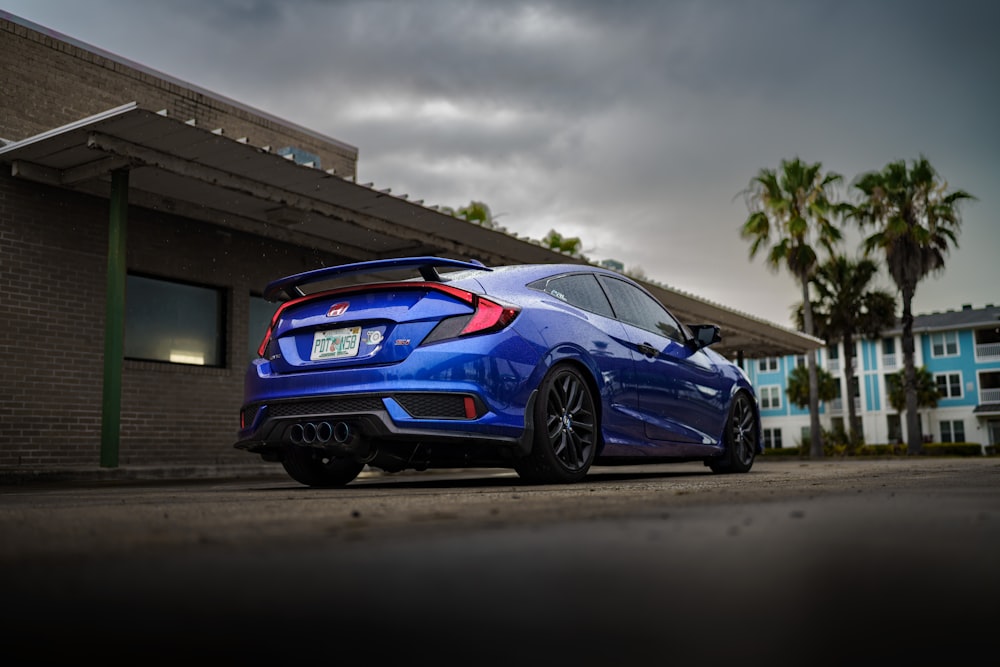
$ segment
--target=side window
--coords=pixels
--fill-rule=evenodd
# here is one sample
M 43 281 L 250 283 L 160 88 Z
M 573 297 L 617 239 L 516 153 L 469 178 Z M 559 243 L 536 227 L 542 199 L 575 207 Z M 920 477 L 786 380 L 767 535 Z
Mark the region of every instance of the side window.
M 179 364 L 221 367 L 225 362 L 224 340 L 225 336 L 224 295 L 220 289 L 129 274 L 127 278 L 126 289 L 125 336 L 124 357 L 132 359 L 157 361 Z
M 589 274 L 572 274 L 545 280 L 532 284 L 531 287 L 541 290 L 561 300 L 588 311 L 610 318 L 614 318 L 614 314 L 606 296 L 597 281 L 596 276 Z
M 248 333 L 248 363 L 258 356 L 257 351 L 273 315 L 279 304 L 275 302 L 270 302 L 260 296 L 250 295 L 249 300 Z
M 682 343 L 686 341 L 683 327 L 661 304 L 648 294 L 634 286 L 621 280 L 601 275 L 600 280 L 602 286 L 606 289 L 617 318 L 638 327 Z

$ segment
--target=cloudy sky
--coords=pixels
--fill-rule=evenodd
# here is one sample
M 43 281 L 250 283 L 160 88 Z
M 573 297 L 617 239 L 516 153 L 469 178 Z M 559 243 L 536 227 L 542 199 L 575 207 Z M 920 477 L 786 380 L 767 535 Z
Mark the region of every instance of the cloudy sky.
M 0 0 L 0 9 L 359 148 L 358 179 L 436 205 L 459 207 L 475 200 L 486 202 L 503 228 L 539 240 L 551 229 L 582 240 L 584 254 L 596 261 L 612 257 L 654 281 L 789 327 L 791 307 L 801 296 L 789 274 L 768 272 L 760 258 L 751 261 L 739 229 L 748 212 L 740 193 L 760 169 L 797 157 L 844 176 L 844 196 L 856 175 L 924 155 L 950 185 L 977 197 L 962 207 L 962 233 L 944 272 L 918 285 L 915 303 L 917 313 L 1000 303 L 1000 39 L 1000 3 L 992 0 L 689 0 L 491 1 L 464 0 L 171 0 Z M 860 236 L 852 231 L 843 250 L 853 256 Z

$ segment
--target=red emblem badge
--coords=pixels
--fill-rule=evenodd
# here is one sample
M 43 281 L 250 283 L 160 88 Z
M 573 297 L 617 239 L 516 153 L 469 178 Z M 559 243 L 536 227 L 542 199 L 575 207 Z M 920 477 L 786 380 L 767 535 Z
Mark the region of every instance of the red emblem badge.
M 330 307 L 327 313 L 327 317 L 337 317 L 343 314 L 348 310 L 349 306 L 349 302 L 341 302 L 335 304 Z

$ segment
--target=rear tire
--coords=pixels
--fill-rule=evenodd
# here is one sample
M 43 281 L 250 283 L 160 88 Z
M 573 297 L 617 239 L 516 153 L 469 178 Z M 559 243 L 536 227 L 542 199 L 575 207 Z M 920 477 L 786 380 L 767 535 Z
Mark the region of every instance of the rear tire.
M 582 480 L 587 474 L 595 458 L 597 444 L 598 420 L 592 393 L 583 375 L 572 366 L 565 365 L 552 368 L 540 384 L 538 398 L 535 402 L 533 415 L 535 427 L 531 454 L 515 463 L 515 469 L 521 478 L 531 483 L 573 483 Z
M 312 487 L 342 487 L 354 480 L 366 465 L 351 458 L 334 457 L 322 451 L 305 447 L 291 446 L 286 449 L 282 464 L 284 468 L 291 478 L 304 485 Z
M 732 401 L 724 435 L 725 452 L 718 458 L 710 460 L 707 464 L 714 473 L 744 473 L 750 470 L 755 459 L 759 435 L 759 427 L 751 399 L 745 392 L 738 392 Z

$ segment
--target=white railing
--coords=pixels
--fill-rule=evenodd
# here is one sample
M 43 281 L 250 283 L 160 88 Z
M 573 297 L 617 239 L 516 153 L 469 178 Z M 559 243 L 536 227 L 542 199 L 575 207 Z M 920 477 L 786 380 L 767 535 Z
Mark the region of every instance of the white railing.
M 1000 388 L 993 388 L 989 389 L 980 389 L 980 403 L 1000 403 Z
M 897 364 L 896 356 L 893 352 L 892 354 L 883 354 L 883 368 L 886 370 L 892 370 L 896 368 Z
M 829 401 L 829 407 L 831 412 L 837 412 L 835 413 L 843 412 L 843 405 L 842 398 L 836 398 Z
M 840 369 L 840 359 L 829 359 L 827 362 L 827 369 L 832 373 L 838 372 Z
M 1000 342 L 996 343 L 992 343 L 976 344 L 976 358 L 980 361 L 991 361 L 1000 360 Z

